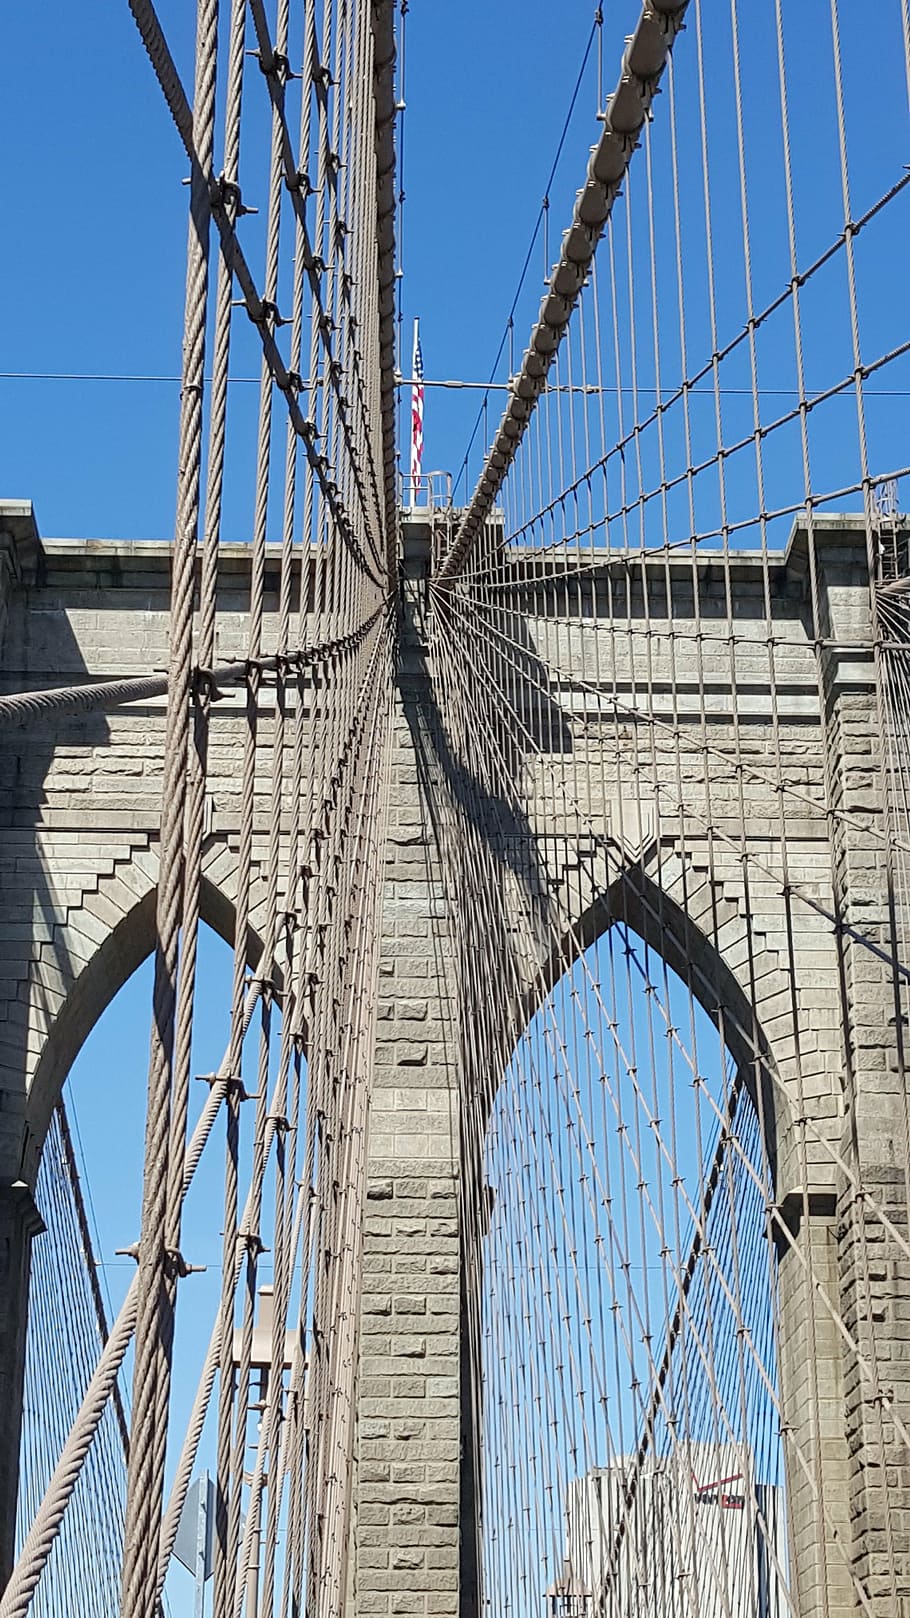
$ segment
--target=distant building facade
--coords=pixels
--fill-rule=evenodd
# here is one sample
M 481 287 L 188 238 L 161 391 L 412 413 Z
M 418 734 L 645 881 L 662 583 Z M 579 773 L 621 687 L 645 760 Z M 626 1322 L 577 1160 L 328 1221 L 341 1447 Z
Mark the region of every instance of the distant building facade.
M 592 1471 L 569 1486 L 567 1502 L 567 1558 L 562 1578 L 547 1594 L 552 1597 L 560 1584 L 572 1585 L 573 1609 L 601 1618 L 788 1618 L 791 1608 L 787 1592 L 787 1557 L 783 1490 L 774 1484 L 755 1481 L 750 1453 L 733 1444 L 694 1443 L 679 1447 L 668 1457 L 639 1461 L 623 1456 L 609 1467 Z

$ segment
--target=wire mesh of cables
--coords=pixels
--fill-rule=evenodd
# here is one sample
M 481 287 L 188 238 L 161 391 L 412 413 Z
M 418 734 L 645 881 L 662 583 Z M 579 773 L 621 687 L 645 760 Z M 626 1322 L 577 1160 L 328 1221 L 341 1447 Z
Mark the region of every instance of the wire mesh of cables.
M 119 1609 L 134 1618 L 157 1612 L 189 1483 L 203 1465 L 215 1479 L 213 1614 L 341 1611 L 350 1512 L 361 1224 L 384 798 L 384 751 L 394 644 L 394 45 L 390 2 L 199 0 L 191 86 L 149 0 L 130 6 L 190 167 L 186 297 L 166 714 L 135 721 L 164 726 L 153 1009 L 141 1229 L 135 1277 L 57 1455 L 32 1513 L 1 1608 L 5 1618 L 25 1613 L 54 1563 L 54 1543 L 73 1517 L 104 1433 L 120 1367 L 132 1344 L 131 1421 Z M 218 805 L 231 824 L 233 969 L 224 1059 L 199 1085 L 191 1069 L 203 860 L 217 829 L 210 777 L 226 756 L 233 758 L 235 791 Z M 193 1265 L 181 1249 L 181 1211 L 203 1155 L 221 1158 L 224 1190 L 209 1219 L 222 1244 L 220 1299 L 201 1355 L 181 1330 L 180 1296 Z M 262 376 L 254 421 L 228 395 L 229 361 L 256 352 Z M 248 511 L 248 562 L 239 577 L 219 561 L 223 524 Z M 176 1366 L 197 1383 L 186 1423 L 172 1421 Z M 215 650 L 231 640 L 239 694 L 225 699 Z M 122 703 L 125 694 L 98 686 L 96 705 Z M 263 1299 L 260 1267 L 267 1249 L 271 1289 Z
M 459 981 L 466 1272 L 474 1380 L 473 1447 L 486 1611 L 674 1614 L 895 1613 L 910 1594 L 906 1498 L 898 1484 L 910 1431 L 910 1387 L 900 1367 L 910 1208 L 906 1079 L 906 540 L 898 484 L 907 471 L 907 320 L 899 244 L 907 235 L 910 32 L 904 0 L 861 13 L 837 0 L 666 3 L 643 8 L 527 352 L 472 500 L 439 540 L 431 644 L 439 708 L 464 777 L 443 818 Z M 869 61 L 883 74 L 870 95 Z
M 492 1610 L 529 1610 L 545 1585 L 558 1592 L 564 1558 L 579 1588 L 617 1614 L 686 1610 L 684 1589 L 708 1611 L 749 1598 L 763 1569 L 778 1610 L 787 1611 L 782 1468 L 773 1319 L 766 1303 L 773 1266 L 764 1238 L 770 1186 L 756 1113 L 708 1017 L 689 1004 L 684 984 L 619 921 L 550 995 L 516 1048 L 490 1121 L 483 1172 L 492 1194 L 480 1353 L 488 1389 L 483 1412 L 484 1489 L 491 1501 L 484 1561 Z
M 108 1333 L 107 1311 L 99 1285 L 89 1225 L 63 1102 L 54 1111 L 44 1148 L 35 1199 L 47 1230 L 36 1244 L 32 1269 L 32 1299 L 27 1336 L 17 1544 L 21 1542 L 52 1474 L 60 1450 L 76 1415 Z M 76 1610 L 100 1618 L 117 1608 L 124 1521 L 127 1427 L 118 1389 L 101 1420 L 97 1438 L 74 1493 L 72 1504 L 31 1607 L 35 1617 Z

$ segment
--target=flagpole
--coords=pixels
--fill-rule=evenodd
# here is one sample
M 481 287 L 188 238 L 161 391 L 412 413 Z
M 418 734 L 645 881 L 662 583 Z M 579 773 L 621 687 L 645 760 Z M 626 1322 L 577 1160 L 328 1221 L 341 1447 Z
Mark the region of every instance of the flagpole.
M 409 481 L 410 489 L 409 507 L 413 510 L 417 504 L 417 476 L 415 472 L 415 453 L 413 436 L 414 432 L 413 424 L 417 378 L 417 357 L 419 337 L 419 319 L 415 316 L 413 324 L 412 355 L 411 375 L 412 379 L 411 416 L 410 475 Z

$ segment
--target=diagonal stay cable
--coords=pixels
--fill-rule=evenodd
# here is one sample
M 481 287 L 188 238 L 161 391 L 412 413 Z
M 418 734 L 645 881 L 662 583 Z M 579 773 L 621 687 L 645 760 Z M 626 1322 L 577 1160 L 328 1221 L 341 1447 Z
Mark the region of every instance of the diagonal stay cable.
M 781 896 L 789 896 L 802 902 L 840 934 L 851 938 L 879 960 L 891 965 L 891 955 L 872 938 L 849 923 L 839 920 L 825 903 L 802 886 L 789 880 L 752 852 L 745 857 L 751 869 L 772 880 Z M 681 728 L 660 719 L 650 710 L 638 705 L 622 703 L 616 695 L 598 691 L 598 699 L 617 714 L 623 713 L 652 727 L 670 733 L 682 747 L 685 737 Z M 712 822 L 694 803 L 686 801 L 685 813 L 698 821 L 715 840 L 733 850 L 737 848 L 735 840 L 719 825 Z M 658 785 L 653 789 L 659 799 L 669 798 L 671 812 L 678 812 L 680 805 L 665 786 Z M 572 722 L 596 735 L 594 724 L 583 715 L 573 714 Z M 910 982 L 910 965 L 897 962 L 893 968 L 904 981 Z M 740 760 L 734 760 L 732 767 L 741 773 Z M 642 773 L 642 767 L 632 765 L 632 774 Z M 584 687 L 586 682 L 576 679 L 578 685 Z M 508 637 L 499 635 L 499 639 L 508 641 Z
M 331 338 L 332 327 L 324 303 L 319 270 L 310 239 L 305 203 L 308 178 L 300 169 L 288 123 L 285 102 L 285 83 L 289 70 L 285 59 L 273 44 L 263 0 L 250 0 L 250 8 L 259 46 L 259 58 L 280 132 L 281 160 L 284 168 L 285 182 L 301 232 L 303 267 L 309 283 L 315 317 L 315 323 L 326 357 L 326 374 L 335 393 L 339 416 L 355 476 L 362 511 L 367 514 L 369 503 L 349 418 L 350 404 L 340 384 L 340 369 Z M 354 344 L 352 358 L 362 416 L 367 419 L 369 412 L 364 390 L 360 351 Z M 366 440 L 370 481 L 377 509 L 379 505 L 379 487 L 371 443 L 368 436 Z
M 83 685 L 16 693 L 0 697 L 0 727 L 22 724 L 61 714 L 108 711 L 124 704 L 165 695 L 169 686 L 168 675 L 163 674 L 88 683 Z M 252 660 L 260 674 L 303 670 L 348 655 L 359 647 L 381 614 L 383 608 L 377 608 L 359 628 L 347 635 L 287 654 L 263 657 Z M 205 684 L 217 692 L 219 685 L 242 685 L 250 671 L 250 659 L 216 666 L 210 669 L 196 668 L 193 681 L 197 687 Z
M 77 1483 L 86 1456 L 112 1392 L 135 1329 L 138 1305 L 138 1274 L 135 1275 L 103 1349 L 75 1421 L 26 1538 L 12 1576 L 0 1601 L 0 1618 L 24 1618 Z M 182 1194 L 185 1199 L 231 1082 L 231 1051 L 227 1050 L 213 1081 L 186 1151 L 183 1169 Z M 256 976 L 249 981 L 242 1009 L 241 1030 L 245 1035 L 264 993 L 272 964 L 278 964 L 277 951 L 273 963 L 261 960 Z M 324 818 L 332 808 L 330 796 L 322 807 Z M 343 766 L 344 754 L 339 759 L 339 769 Z
M 79 1477 L 82 1466 L 112 1392 L 136 1327 L 139 1303 L 139 1276 L 136 1272 L 103 1349 L 68 1438 L 23 1545 L 15 1568 L 0 1601 L 0 1618 L 25 1618 L 43 1569 Z M 226 1060 L 210 1089 L 185 1156 L 183 1183 L 184 1196 L 188 1190 L 230 1083 Z M 248 1027 L 263 991 L 264 980 L 261 974 L 251 981 L 244 1007 L 244 1021 Z
M 502 421 L 471 500 L 438 575 L 437 583 L 448 585 L 461 572 L 489 514 L 545 386 L 547 374 L 566 331 L 600 239 L 612 211 L 677 33 L 681 28 L 689 0 L 646 0 L 639 21 L 624 53 L 620 80 L 605 113 L 603 132 L 589 162 L 586 182 L 576 201 L 572 223 L 563 240 L 561 252 Z
M 223 251 L 237 280 L 249 318 L 260 334 L 264 357 L 276 386 L 284 394 L 289 414 L 337 529 L 361 569 L 381 588 L 381 582 L 368 563 L 324 456 L 317 450 L 315 425 L 304 417 L 297 400 L 298 380 L 289 373 L 275 339 L 271 315 L 258 291 L 227 210 L 224 189 L 209 164 L 201 165 L 193 135 L 192 111 L 152 0 L 130 0 L 130 8 L 194 173 L 200 174 L 207 189 L 210 211 L 220 235 Z

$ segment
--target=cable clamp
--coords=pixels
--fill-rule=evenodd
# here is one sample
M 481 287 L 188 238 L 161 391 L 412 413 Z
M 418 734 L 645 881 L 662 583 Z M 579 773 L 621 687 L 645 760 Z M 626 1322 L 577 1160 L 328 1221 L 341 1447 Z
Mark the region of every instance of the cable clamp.
M 273 329 L 281 327 L 290 323 L 289 319 L 281 316 L 277 304 L 265 298 L 259 300 L 258 310 L 252 318 L 257 325 L 271 325 Z
M 256 60 L 264 76 L 269 77 L 273 76 L 282 84 L 301 75 L 292 72 L 288 57 L 284 54 L 273 49 L 267 57 L 261 50 L 250 50 L 246 54 Z
M 200 665 L 193 671 L 192 682 L 192 693 L 194 697 L 207 696 L 210 701 L 218 701 L 224 699 L 225 693 L 217 683 L 213 669 Z
M 165 1249 L 165 1265 L 167 1273 L 171 1279 L 181 1279 L 191 1274 L 206 1272 L 208 1266 L 192 1265 L 188 1264 L 179 1249 Z
M 894 1389 L 880 1388 L 871 1394 L 865 1397 L 863 1402 L 868 1405 L 873 1407 L 882 1408 L 893 1405 L 894 1401 Z
M 261 997 L 267 1002 L 279 992 L 276 988 L 271 977 L 264 974 L 251 974 L 247 981 L 250 986 L 255 985 L 259 986 Z
M 224 1084 L 226 1093 L 234 1093 L 240 1101 L 255 1100 L 259 1099 L 259 1092 L 248 1092 L 245 1087 L 241 1078 L 236 1075 L 223 1075 L 216 1072 L 195 1075 L 196 1082 L 206 1082 L 211 1089 L 220 1083 Z
M 280 80 L 282 84 L 301 78 L 301 74 L 292 69 L 288 57 L 280 53 L 273 53 L 273 61 L 272 70 Z
M 305 198 L 313 195 L 315 191 L 307 171 L 299 168 L 294 174 L 285 177 L 285 185 L 288 191 L 294 194 L 302 194 Z
M 210 205 L 214 211 L 232 209 L 236 218 L 257 214 L 258 208 L 246 206 L 243 202 L 240 185 L 236 182 L 228 180 L 223 172 L 211 180 L 209 186 Z

